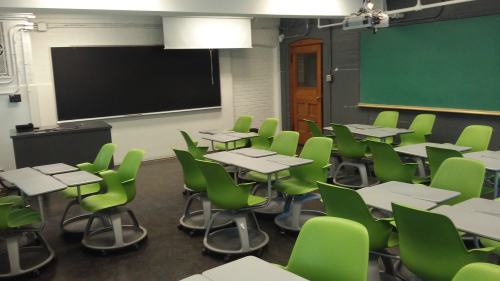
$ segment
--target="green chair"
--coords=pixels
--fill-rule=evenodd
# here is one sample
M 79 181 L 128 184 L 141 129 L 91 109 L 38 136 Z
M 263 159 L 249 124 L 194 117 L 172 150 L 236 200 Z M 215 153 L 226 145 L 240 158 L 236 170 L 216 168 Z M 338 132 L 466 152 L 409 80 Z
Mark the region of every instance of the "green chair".
M 208 197 L 213 204 L 225 210 L 214 214 L 206 230 L 203 243 L 205 247 L 202 251 L 203 255 L 212 251 L 226 254 L 224 261 L 229 261 L 233 254 L 243 254 L 255 251 L 260 255 L 262 249 L 269 241 L 268 235 L 260 229 L 252 209 L 257 208 L 265 204 L 269 203 L 269 199 L 261 197 L 250 195 L 250 193 L 253 183 L 245 183 L 236 185 L 231 177 L 221 164 L 200 160 L 196 160 L 206 180 Z M 221 218 L 231 220 L 236 226 L 215 231 L 211 233 L 212 227 L 215 220 Z M 251 221 L 247 222 L 248 217 Z
M 500 280 L 500 266 L 488 263 L 472 263 L 467 265 L 460 269 L 453 279 L 453 281 L 468 281 L 472 280 L 491 281 L 496 281 Z
M 299 132 L 289 131 L 282 131 L 276 135 L 275 139 L 269 150 L 281 155 L 294 156 L 297 150 L 299 136 Z M 285 203 L 285 199 L 279 192 L 277 196 L 272 198 L 270 203 L 267 207 L 253 210 L 257 213 L 274 214 L 279 214 L 283 212 L 283 207 Z M 265 187 L 267 188 L 268 179 L 267 175 L 252 171 L 251 171 L 245 174 L 247 178 L 258 183 L 253 190 L 251 194 L 255 195 L 260 188 Z M 277 173 L 278 175 L 278 179 L 276 179 L 276 172 L 270 176 L 273 181 L 286 178 L 290 176 L 289 170 L 285 170 Z
M 463 158 L 463 157 L 462 153 L 456 150 L 436 147 L 426 146 L 426 150 L 429 167 L 430 173 L 430 177 L 432 180 L 435 176 L 438 170 L 441 165 L 446 159 L 454 157 L 459 158 Z
M 205 159 L 203 157 L 207 152 L 209 147 L 198 147 L 197 145 L 198 143 L 193 141 L 187 133 L 181 130 L 179 130 L 184 138 L 187 145 L 188 151 L 188 152 L 192 154 L 195 159 L 201 160 Z
M 15 195 L 11 195 L 9 196 L 5 196 L 0 198 L 0 204 L 4 204 L 13 203 L 12 208 L 18 208 L 22 207 L 22 197 L 20 196 Z
M 383 111 L 378 114 L 378 115 L 373 125 L 375 126 L 379 126 L 389 128 L 396 128 L 398 120 L 399 114 L 399 112 L 395 111 Z M 380 143 L 380 138 L 371 137 L 367 137 L 367 140 L 375 141 L 379 141 Z M 392 144 L 393 140 L 393 137 L 387 137 L 385 141 L 387 143 Z
M 366 140 L 356 140 L 354 136 L 349 129 L 349 128 L 343 125 L 331 123 L 332 127 L 337 138 L 338 150 L 341 156 L 349 159 L 342 162 L 339 166 L 333 178 L 333 182 L 338 185 L 354 188 L 358 188 L 365 187 L 380 183 L 376 178 L 369 177 L 369 168 L 368 164 L 372 161 L 362 160 L 366 157 L 371 157 L 371 153 L 367 153 L 367 146 L 368 144 Z M 344 182 L 344 183 L 339 182 L 339 180 L 349 180 L 352 178 L 358 178 L 351 175 L 339 176 L 339 170 L 345 166 L 351 166 L 357 168 L 360 174 L 361 181 L 361 185 L 356 185 Z
M 187 151 L 175 149 L 173 149 L 178 159 L 182 166 L 184 183 L 186 187 L 198 193 L 194 194 L 189 197 L 184 211 L 184 214 L 181 218 L 178 227 L 180 230 L 184 227 L 191 229 L 189 234 L 192 238 L 198 230 L 205 230 L 209 223 L 214 212 L 221 211 L 219 210 L 212 210 L 210 201 L 206 192 L 207 190 L 207 183 L 193 155 Z M 194 199 L 200 200 L 202 204 L 202 210 L 190 212 L 190 208 Z M 214 228 L 228 225 L 232 221 L 224 220 L 217 220 L 213 226 Z
M 279 120 L 275 118 L 269 118 L 265 120 L 264 121 L 259 129 L 258 133 L 259 137 L 252 138 L 250 139 L 251 143 L 251 148 L 265 150 L 269 150 L 272 144 L 274 135 L 275 135 Z
M 416 176 L 414 176 L 419 164 L 415 163 L 403 163 L 394 149 L 390 144 L 380 142 L 368 141 L 369 148 L 373 158 L 375 176 L 382 182 L 395 181 L 418 184 L 428 182 L 427 179 Z
M 59 195 L 64 199 L 73 198 L 67 205 L 60 222 L 60 229 L 65 232 L 74 233 L 83 233 L 85 226 L 90 215 L 86 214 L 73 217 L 66 220 L 66 217 L 71 207 L 80 204 L 78 197 L 78 191 L 77 187 L 69 187 L 59 192 Z M 97 176 L 101 172 L 108 170 L 112 157 L 117 145 L 112 143 L 109 143 L 102 146 L 94 162 L 92 163 L 86 163 L 78 164 L 77 167 L 82 171 L 86 171 Z M 84 185 L 80 186 L 81 198 L 102 192 L 106 189 L 106 184 L 103 182 Z M 96 223 L 95 227 L 99 227 L 100 225 Z
M 240 116 L 235 123 L 234 127 L 231 130 L 235 132 L 246 133 L 250 132 L 249 131 L 253 118 L 252 116 L 243 115 L 245 116 Z M 230 150 L 243 147 L 247 145 L 247 139 L 243 139 L 236 141 L 236 148 L 234 142 L 232 142 L 228 143 L 228 149 Z M 214 151 L 215 149 L 225 151 L 227 146 L 223 143 L 218 143 L 213 147 Z
M 484 180 L 485 170 L 485 164 L 482 162 L 477 160 L 465 158 L 449 158 L 442 163 L 430 184 L 430 187 L 460 192 L 461 195 L 453 199 L 440 203 L 443 205 L 454 205 L 472 198 L 476 198 L 480 197 L 481 192 Z
M 0 278 L 11 277 L 33 272 L 35 276 L 39 275 L 38 269 L 48 263 L 54 258 L 54 251 L 49 247 L 44 238 L 39 231 L 42 227 L 37 229 L 27 226 L 42 221 L 40 213 L 28 208 L 17 209 L 13 210 L 14 203 L 0 203 L 0 239 L 6 247 L 6 255 L 2 254 L 2 259 L 10 265 L 0 270 Z M 39 246 L 28 246 L 20 247 L 20 239 L 24 236 L 31 235 L 32 232 L 39 243 Z M 40 253 L 33 258 L 31 257 L 31 263 L 29 258 L 37 253 Z M 21 268 L 21 256 L 24 260 Z
M 333 135 L 324 135 L 321 128 L 313 121 L 305 119 L 304 120 L 308 125 L 313 137 L 327 137 L 333 139 L 331 140 L 335 140 L 335 136 Z M 332 143 L 332 156 L 337 160 L 339 164 L 343 161 L 341 156 L 338 152 L 338 147 L 336 143 Z M 329 167 L 329 178 L 333 177 L 334 173 L 336 169 L 335 160 L 331 158 L 329 163 L 333 165 Z
M 310 220 L 305 223 L 299 234 L 286 267 L 281 267 L 308 280 L 316 281 L 329 280 L 342 280 L 363 281 L 367 281 L 368 238 L 368 234 L 365 228 L 360 224 L 356 222 L 339 218 L 323 217 L 318 217 Z
M 492 133 L 492 127 L 488 126 L 478 125 L 471 125 L 464 129 L 456 143 L 457 146 L 461 146 L 472 147 L 472 149 L 463 153 L 467 153 L 487 150 L 488 148 Z
M 413 208 L 401 205 L 396 203 L 392 203 L 392 209 L 397 226 L 399 235 L 399 250 L 402 261 L 409 270 L 420 278 L 427 280 L 451 280 L 461 268 L 468 264 L 478 262 L 486 262 L 489 254 L 494 248 L 486 248 L 467 250 L 459 234 L 452 221 L 447 217 L 443 215 Z
M 391 223 L 394 218 L 374 219 L 363 199 L 356 191 L 338 186 L 317 182 L 326 210 L 326 215 L 330 217 L 336 217 L 358 222 L 366 228 L 369 236 L 369 248 L 370 252 L 369 261 L 369 269 L 370 275 L 374 277 L 373 280 L 377 279 L 379 274 L 378 265 L 378 261 L 379 255 L 375 252 L 380 252 L 384 254 L 382 257 L 386 268 L 386 273 L 393 274 L 392 270 L 393 266 L 390 258 L 385 258 L 390 254 L 384 249 L 398 245 L 397 233 L 393 232 L 394 227 Z
M 314 162 L 310 164 L 290 168 L 290 179 L 277 182 L 272 186 L 276 191 L 288 195 L 286 199 L 285 205 L 282 213 L 275 218 L 275 222 L 281 229 L 280 233 L 284 236 L 285 230 L 299 231 L 304 223 L 309 219 L 318 216 L 324 216 L 324 213 L 316 210 L 302 210 L 302 205 L 307 202 L 314 199 L 321 199 L 319 193 L 312 193 L 318 189 L 316 182 L 326 182 L 327 176 L 328 162 L 331 151 L 332 139 L 321 137 L 315 137 L 309 139 L 305 144 L 299 157 L 301 158 L 313 160 Z
M 132 210 L 123 206 L 130 202 L 135 198 L 136 192 L 136 186 L 135 179 L 145 152 L 144 150 L 134 149 L 128 152 L 118 170 L 119 171 L 106 171 L 100 173 L 108 187 L 105 194 L 92 195 L 83 199 L 80 204 L 83 209 L 92 213 L 85 228 L 82 244 L 88 248 L 101 250 L 102 255 L 106 255 L 106 250 L 123 248 L 130 246 L 137 250 L 140 246 L 136 244 L 147 236 L 147 230 L 141 226 Z M 111 222 L 111 226 L 105 223 L 105 227 L 90 231 L 94 218 L 99 218 L 104 222 Z M 133 222 L 133 225 L 122 225 L 121 216 L 124 213 L 128 213 Z
M 403 134 L 399 135 L 402 142 L 397 146 L 403 146 L 415 144 L 424 143 L 429 141 L 429 136 L 431 135 L 433 127 L 436 116 L 433 114 L 421 114 L 416 116 L 409 128 L 409 130 L 413 130 L 413 133 Z

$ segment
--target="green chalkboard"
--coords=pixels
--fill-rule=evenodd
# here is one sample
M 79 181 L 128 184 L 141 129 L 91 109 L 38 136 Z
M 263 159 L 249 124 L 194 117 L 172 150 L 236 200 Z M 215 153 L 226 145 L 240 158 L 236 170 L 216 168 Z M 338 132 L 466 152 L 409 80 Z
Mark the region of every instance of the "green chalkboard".
M 487 16 L 382 29 L 375 35 L 369 31 L 361 33 L 361 104 L 367 104 L 473 110 L 500 111 L 500 15 Z

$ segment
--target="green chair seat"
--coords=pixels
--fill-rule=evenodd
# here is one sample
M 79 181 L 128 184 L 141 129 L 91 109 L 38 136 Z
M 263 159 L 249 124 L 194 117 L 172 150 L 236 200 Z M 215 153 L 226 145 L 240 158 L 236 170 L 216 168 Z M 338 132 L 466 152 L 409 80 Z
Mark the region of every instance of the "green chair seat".
M 472 263 L 465 266 L 457 273 L 453 279 L 453 281 L 467 281 L 471 280 L 492 281 L 496 281 L 500 280 L 500 266 L 488 263 Z
M 19 209 L 10 211 L 8 219 L 8 225 L 10 228 L 17 227 L 34 223 L 41 222 L 41 214 L 36 211 L 32 209 L 26 208 L 21 208 L 23 209 Z
M 412 179 L 412 183 L 415 184 L 427 184 L 431 181 L 429 179 L 420 177 L 418 176 L 413 176 Z
M 14 208 L 22 207 L 22 198 L 23 197 L 19 196 L 11 195 L 13 196 L 9 196 L 1 197 L 0 200 L 0 204 L 10 203 L 14 204 L 12 206 L 12 208 Z
M 247 202 L 248 207 L 249 206 L 251 206 L 267 201 L 267 199 L 259 196 L 249 195 Z
M 105 209 L 112 207 L 119 206 L 127 203 L 127 197 L 124 193 L 116 194 L 107 192 L 109 193 L 103 194 L 95 195 L 82 199 L 80 204 L 83 209 L 92 212 Z
M 246 146 L 247 145 L 247 141 L 246 139 L 236 140 L 236 148 L 241 148 Z M 226 144 L 224 143 L 218 143 L 213 147 L 218 150 L 225 151 L 226 149 Z M 228 149 L 230 150 L 235 149 L 235 147 L 234 142 L 229 142 L 228 145 Z
M 276 191 L 290 195 L 299 195 L 309 193 L 318 189 L 316 182 L 312 181 L 307 181 L 296 178 L 291 178 L 291 179 L 279 182 L 274 184 L 273 187 Z
M 268 179 L 267 175 L 259 173 L 254 171 L 249 171 L 251 172 L 246 173 L 246 177 L 251 180 L 253 181 L 260 182 L 266 182 L 269 180 Z M 285 178 L 290 176 L 290 172 L 287 170 L 283 170 L 285 171 L 279 171 L 278 174 L 278 179 L 280 179 Z M 276 174 L 272 174 L 270 178 L 274 181 L 278 180 L 276 178 Z
M 98 183 L 94 183 L 90 184 L 81 186 L 80 187 L 81 196 L 84 196 L 92 194 L 97 193 L 101 190 L 101 185 Z M 69 187 L 61 191 L 59 191 L 59 195 L 63 198 L 67 199 L 68 198 L 74 198 L 78 197 L 78 192 L 77 187 Z

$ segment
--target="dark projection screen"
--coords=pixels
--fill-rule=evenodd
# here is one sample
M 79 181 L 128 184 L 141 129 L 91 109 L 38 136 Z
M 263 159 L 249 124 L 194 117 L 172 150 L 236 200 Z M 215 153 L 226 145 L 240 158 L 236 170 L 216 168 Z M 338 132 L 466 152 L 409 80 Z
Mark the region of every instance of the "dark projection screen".
M 221 106 L 219 63 L 217 50 L 213 50 L 211 61 L 210 50 L 164 50 L 162 46 L 126 46 L 121 47 L 51 47 L 52 61 L 58 117 L 59 121 L 105 117 L 212 107 Z

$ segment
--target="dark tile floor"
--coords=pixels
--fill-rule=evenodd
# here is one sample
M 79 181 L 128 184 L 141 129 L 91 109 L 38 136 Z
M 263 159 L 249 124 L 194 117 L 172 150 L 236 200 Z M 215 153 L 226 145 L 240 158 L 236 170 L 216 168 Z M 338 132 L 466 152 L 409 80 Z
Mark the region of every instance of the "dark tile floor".
M 133 209 L 141 225 L 148 230 L 148 239 L 141 244 L 141 248 L 137 251 L 130 249 L 111 252 L 106 257 L 102 257 L 99 252 L 86 249 L 81 245 L 81 236 L 65 235 L 59 228 L 59 223 L 64 209 L 69 200 L 63 199 L 56 194 L 47 195 L 44 205 L 48 223 L 42 233 L 58 257 L 58 263 L 50 264 L 41 270 L 40 280 L 178 280 L 223 264 L 223 256 L 217 255 L 202 256 L 201 251 L 203 247 L 203 233 L 199 233 L 196 237 L 191 238 L 186 231 L 177 230 L 177 225 L 182 214 L 188 197 L 182 194 L 183 187 L 182 170 L 177 159 L 142 163 L 137 179 L 137 197 L 127 206 Z M 286 265 L 297 236 L 291 232 L 284 236 L 279 236 L 279 228 L 275 225 L 273 216 L 257 216 L 261 229 L 268 233 L 271 242 L 265 247 L 262 258 L 268 262 Z M 308 205 L 313 209 L 321 209 L 322 205 L 309 201 Z M 31 199 L 31 203 L 34 208 L 38 208 L 36 200 Z M 78 208 L 74 208 L 72 214 L 78 214 Z M 28 275 L 18 279 L 22 280 L 31 277 Z M 6 195 L 5 190 L 0 196 Z M 201 205 L 193 204 L 195 208 Z

